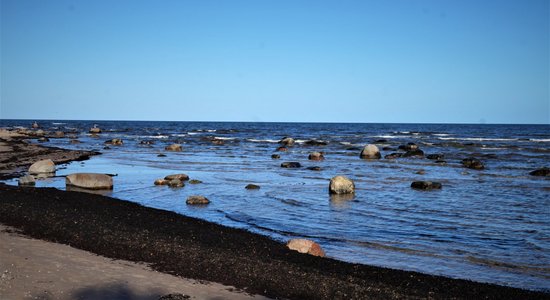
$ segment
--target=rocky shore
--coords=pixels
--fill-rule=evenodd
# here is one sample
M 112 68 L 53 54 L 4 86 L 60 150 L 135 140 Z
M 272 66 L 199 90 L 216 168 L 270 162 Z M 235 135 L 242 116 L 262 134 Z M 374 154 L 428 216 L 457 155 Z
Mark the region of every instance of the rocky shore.
M 237 287 L 250 293 L 275 298 L 298 299 L 393 299 L 397 298 L 514 299 L 550 299 L 550 294 L 405 271 L 348 263 L 289 250 L 283 243 L 244 230 L 231 228 L 184 216 L 168 211 L 144 207 L 138 204 L 118 199 L 92 194 L 59 190 L 51 188 L 17 187 L 0 184 L 0 223 L 13 227 L 30 237 L 67 245 L 92 252 L 109 258 L 148 263 L 154 270 L 181 277 L 216 282 Z M 36 146 L 16 139 L 3 139 L 0 163 L 4 178 L 19 176 L 22 169 L 37 160 L 47 157 L 58 163 L 86 158 L 94 153 Z

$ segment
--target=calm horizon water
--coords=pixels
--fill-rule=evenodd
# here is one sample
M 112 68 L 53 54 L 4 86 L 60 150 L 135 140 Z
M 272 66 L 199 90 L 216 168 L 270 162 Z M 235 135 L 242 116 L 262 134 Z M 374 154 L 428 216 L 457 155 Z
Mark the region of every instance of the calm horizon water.
M 274 123 L 107 121 L 42 121 L 38 122 L 46 132 L 65 131 L 65 138 L 51 138 L 42 145 L 82 150 L 96 150 L 103 153 L 88 160 L 58 166 L 57 176 L 78 172 L 97 172 L 115 174 L 113 191 L 104 193 L 110 196 L 266 235 L 283 242 L 296 237 L 312 239 L 319 243 L 330 257 L 345 261 L 420 272 L 550 292 L 550 177 L 530 176 L 529 171 L 550 166 L 550 125 L 400 124 Z M 328 192 L 329 179 L 337 175 L 344 175 L 355 181 L 356 195 L 347 199 L 331 197 Z M 444 162 L 421 158 L 384 159 L 385 155 L 399 151 L 398 146 L 413 142 L 427 154 L 442 154 Z M 174 173 L 183 173 L 203 182 L 177 189 L 153 185 L 154 180 Z M 358 158 L 362 147 L 373 142 L 381 149 L 382 160 L 365 160 Z M 419 180 L 437 181 L 443 184 L 442 190 L 422 191 L 411 189 L 410 183 Z M 204 195 L 212 201 L 208 206 L 196 207 L 185 205 L 188 195 Z M 483 171 L 464 168 L 460 160 L 471 157 L 481 160 L 486 167 Z M 31 127 L 29 120 L 0 120 L 0 128 Z M 38 181 L 37 185 L 65 189 L 64 178 L 51 178 Z M 285 152 L 276 151 L 279 139 L 292 136 L 297 142 Z M 308 154 L 314 151 L 324 152 L 325 161 L 309 161 Z M 182 143 L 183 152 L 168 152 L 163 148 L 172 143 Z M 303 167 L 295 169 L 281 168 L 281 162 L 299 162 Z M 123 146 L 114 146 L 103 143 L 114 138 L 123 139 Z M 104 131 L 96 137 L 87 132 L 95 124 Z M 248 183 L 260 185 L 260 190 L 245 190 Z M 272 159 L 271 154 L 279 154 L 281 159 Z

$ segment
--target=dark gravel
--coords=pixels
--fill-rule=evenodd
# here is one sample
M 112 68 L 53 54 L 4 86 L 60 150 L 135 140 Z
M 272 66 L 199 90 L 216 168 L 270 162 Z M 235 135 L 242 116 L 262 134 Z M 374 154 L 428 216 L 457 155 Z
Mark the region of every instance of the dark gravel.
M 327 258 L 315 257 L 287 250 L 284 245 L 269 238 L 242 230 L 230 228 L 166 211 L 144 207 L 131 202 L 85 193 L 60 191 L 52 188 L 21 188 L 0 184 L 0 222 L 17 228 L 32 237 L 66 244 L 112 258 L 150 263 L 158 271 L 195 279 L 213 281 L 242 288 L 249 292 L 276 298 L 305 299 L 379 299 L 402 298 L 509 299 L 550 299 L 550 294 L 410 272 L 342 262 Z

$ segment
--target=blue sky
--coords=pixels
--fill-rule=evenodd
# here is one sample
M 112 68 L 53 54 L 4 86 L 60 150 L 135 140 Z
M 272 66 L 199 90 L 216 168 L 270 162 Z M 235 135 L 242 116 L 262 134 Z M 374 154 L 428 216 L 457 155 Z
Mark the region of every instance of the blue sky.
M 222 1 L 101 1 L 53 1 L 1 0 L 1 65 L 0 118 L 61 119 L 224 121 L 365 122 L 461 123 L 550 123 L 550 5 L 548 0 L 486 1 Z

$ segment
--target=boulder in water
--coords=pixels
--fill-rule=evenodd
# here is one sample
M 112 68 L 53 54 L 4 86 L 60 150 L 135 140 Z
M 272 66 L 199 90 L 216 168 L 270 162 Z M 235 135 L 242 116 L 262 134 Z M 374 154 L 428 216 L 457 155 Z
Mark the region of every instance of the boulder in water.
M 93 126 L 89 131 L 89 133 L 96 134 L 97 134 L 101 133 L 101 129 L 97 127 L 94 124 L 94 128 Z
M 34 176 L 30 175 L 26 175 L 21 177 L 18 179 L 18 185 L 21 186 L 34 186 L 35 184 L 35 180 Z
M 278 154 L 272 154 L 271 157 L 273 159 L 280 159 L 280 155 Z
M 360 154 L 360 158 L 365 159 L 380 159 L 381 157 L 381 155 L 379 150 L 377 146 L 373 144 L 367 144 L 363 149 Z
M 330 180 L 329 187 L 329 193 L 332 194 L 351 194 L 355 192 L 355 187 L 354 182 L 350 179 L 344 176 L 335 176 Z
M 168 180 L 164 179 L 157 179 L 154 181 L 154 185 L 166 185 L 170 182 Z
M 298 162 L 283 162 L 281 165 L 281 167 L 286 168 L 300 168 L 301 166 L 302 165 Z
M 462 165 L 467 168 L 477 170 L 482 170 L 485 168 L 483 164 L 480 160 L 473 158 L 462 159 Z
M 118 146 L 122 145 L 123 143 L 122 139 L 115 138 L 110 140 L 109 140 L 104 143 L 107 144 Z
M 92 173 L 74 173 L 66 176 L 66 185 L 86 189 L 99 190 L 104 189 L 108 190 L 113 189 L 113 182 L 112 177 L 106 174 Z
M 550 168 L 544 167 L 530 172 L 529 174 L 533 176 L 550 176 Z
M 441 189 L 442 187 L 441 183 L 437 182 L 425 181 L 416 181 L 411 183 L 411 188 L 415 189 L 424 190 Z
M 260 189 L 260 186 L 258 185 L 253 184 L 249 184 L 247 185 L 246 185 L 245 189 L 250 190 L 255 190 Z
M 321 152 L 311 152 L 308 157 L 309 160 L 313 160 L 317 161 L 324 160 L 324 154 Z
M 178 152 L 182 151 L 182 145 L 180 144 L 172 144 L 167 146 L 166 145 L 165 150 L 169 151 L 173 151 Z
M 422 150 L 418 149 L 413 149 L 415 150 L 410 150 L 406 152 L 401 156 L 404 157 L 413 157 L 420 158 L 424 157 L 424 152 Z
M 318 256 L 322 257 L 326 256 L 320 245 L 310 240 L 304 239 L 291 239 L 286 245 L 288 249 L 300 252 L 300 253 L 309 254 L 314 256 Z
M 186 201 L 186 204 L 191 205 L 205 205 L 210 203 L 209 199 L 203 196 L 193 195 L 191 196 L 189 196 Z
M 185 185 L 183 181 L 176 179 L 171 179 L 173 180 L 169 180 L 167 185 L 170 187 L 175 188 L 179 188 L 184 186 Z
M 295 140 L 293 138 L 289 137 L 286 137 L 282 139 L 278 142 L 281 144 L 285 146 L 289 146 L 289 147 L 294 145 L 295 144 Z
M 181 173 L 182 174 L 173 174 L 165 176 L 164 180 L 172 180 L 176 179 L 182 181 L 184 181 L 189 180 L 189 176 L 185 174 Z
M 46 160 L 41 160 L 32 164 L 29 168 L 28 172 L 31 174 L 53 173 L 55 173 L 56 170 L 54 162 L 50 159 L 44 159 Z

